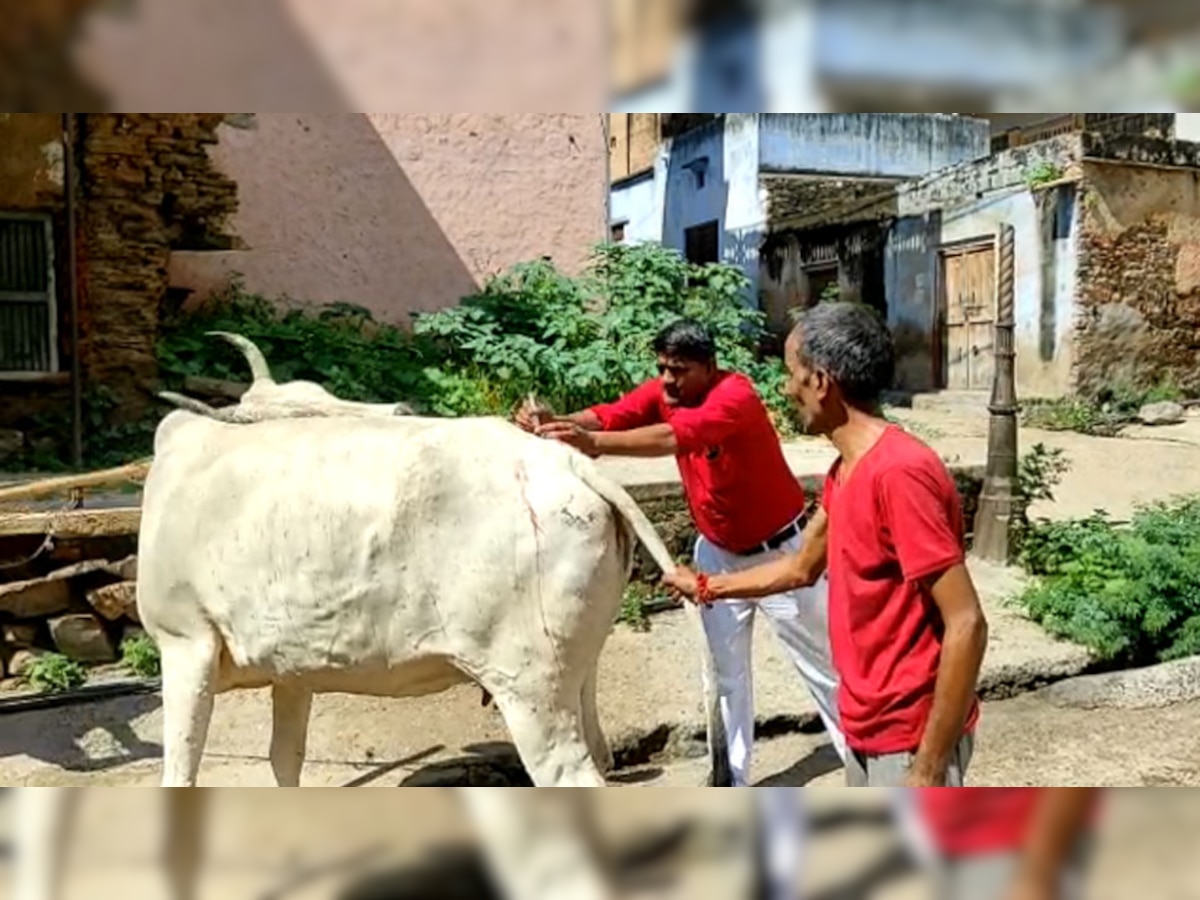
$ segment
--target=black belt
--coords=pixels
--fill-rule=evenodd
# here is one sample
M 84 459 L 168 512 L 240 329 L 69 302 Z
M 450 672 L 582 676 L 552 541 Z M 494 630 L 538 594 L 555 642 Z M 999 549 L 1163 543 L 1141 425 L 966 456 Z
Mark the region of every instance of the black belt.
M 808 524 L 809 514 L 805 511 L 790 523 L 765 541 L 748 549 L 740 551 L 733 551 L 735 556 L 750 556 L 770 552 L 777 549 L 791 539 L 802 533 Z

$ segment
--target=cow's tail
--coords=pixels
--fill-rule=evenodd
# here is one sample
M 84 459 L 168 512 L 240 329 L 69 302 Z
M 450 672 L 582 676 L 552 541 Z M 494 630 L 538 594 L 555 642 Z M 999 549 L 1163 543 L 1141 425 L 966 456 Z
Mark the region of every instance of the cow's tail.
M 676 566 L 673 557 L 651 522 L 628 492 L 620 485 L 602 475 L 596 466 L 585 457 L 571 454 L 572 468 L 589 487 L 616 509 L 644 546 L 664 574 L 674 573 Z M 717 681 L 714 661 L 699 609 L 694 603 L 685 602 L 684 606 L 698 633 L 703 659 L 704 688 L 711 773 L 710 787 L 733 787 L 732 772 L 728 761 L 727 736 L 716 690 Z

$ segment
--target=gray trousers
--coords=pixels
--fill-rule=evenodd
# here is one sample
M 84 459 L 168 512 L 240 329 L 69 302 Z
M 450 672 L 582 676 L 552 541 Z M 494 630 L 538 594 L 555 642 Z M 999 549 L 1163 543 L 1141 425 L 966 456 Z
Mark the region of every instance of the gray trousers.
M 915 752 L 911 752 L 874 756 L 850 749 L 846 755 L 846 786 L 851 787 L 903 787 L 909 768 L 915 757 Z M 946 787 L 960 787 L 964 786 L 965 774 L 973 754 L 974 744 L 973 735 L 968 734 L 963 736 L 951 757 L 946 780 Z
M 1020 857 L 1017 853 L 1006 852 L 943 860 L 935 864 L 936 900 L 1004 900 L 1016 875 Z M 1059 896 L 1060 900 L 1084 900 L 1086 881 L 1095 841 L 1089 836 L 1079 841 L 1064 868 Z

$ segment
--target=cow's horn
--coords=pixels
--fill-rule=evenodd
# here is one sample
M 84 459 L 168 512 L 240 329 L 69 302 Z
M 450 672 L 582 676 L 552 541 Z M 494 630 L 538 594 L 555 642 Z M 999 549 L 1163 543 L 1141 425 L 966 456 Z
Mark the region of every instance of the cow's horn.
M 220 331 L 210 331 L 207 335 L 219 337 L 234 345 L 243 353 L 250 367 L 254 382 L 265 381 L 273 381 L 268 363 L 260 350 L 253 342 L 241 335 Z
M 207 416 L 211 416 L 215 411 L 213 408 L 203 402 L 180 394 L 168 391 L 159 392 L 158 396 L 164 400 L 182 409 L 199 414 Z

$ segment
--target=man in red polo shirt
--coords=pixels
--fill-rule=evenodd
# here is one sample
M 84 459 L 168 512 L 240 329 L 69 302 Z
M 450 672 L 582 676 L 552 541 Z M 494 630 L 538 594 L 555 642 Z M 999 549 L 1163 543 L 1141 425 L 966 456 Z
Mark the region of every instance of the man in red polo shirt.
M 895 350 L 885 325 L 869 307 L 852 303 L 821 303 L 804 313 L 786 343 L 785 356 L 790 375 L 787 389 L 811 433 L 826 434 L 840 454 L 826 478 L 821 512 L 812 518 L 802 552 L 750 570 L 706 578 L 682 569 L 667 583 L 674 589 L 705 604 L 734 597 L 741 601 L 812 583 L 828 567 L 830 589 L 829 619 L 834 662 L 840 680 L 839 713 L 848 745 L 847 782 L 849 786 L 961 786 L 973 747 L 973 732 L 980 711 L 975 688 L 987 640 L 987 624 L 965 563 L 963 517 L 955 482 L 934 450 L 879 415 L 880 396 L 892 383 Z
M 517 423 L 527 430 L 568 443 L 587 454 L 644 457 L 675 456 L 698 537 L 694 555 L 697 568 L 709 573 L 731 572 L 799 551 L 805 523 L 805 494 L 787 464 L 771 420 L 752 383 L 745 376 L 718 368 L 714 341 L 701 324 L 684 319 L 665 328 L 654 342 L 660 376 L 645 382 L 619 400 L 538 425 L 534 411 L 527 407 L 518 412 Z M 751 640 L 756 604 L 730 603 L 704 609 L 703 620 L 713 656 L 733 786 L 748 786 L 754 727 L 751 670 Z M 770 593 L 760 604 L 814 698 L 836 751 L 844 757 L 844 743 L 837 718 L 836 689 L 828 641 L 827 594 L 824 583 Z
M 1103 791 L 1095 788 L 970 788 L 954 791 L 936 788 L 916 790 L 909 799 L 914 807 L 909 826 L 919 830 L 909 838 L 930 848 L 939 900 L 1079 900 L 1083 897 Z

